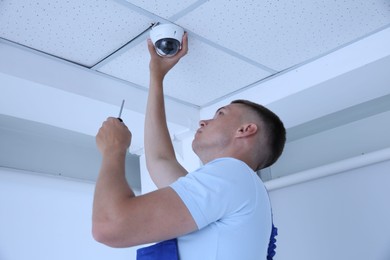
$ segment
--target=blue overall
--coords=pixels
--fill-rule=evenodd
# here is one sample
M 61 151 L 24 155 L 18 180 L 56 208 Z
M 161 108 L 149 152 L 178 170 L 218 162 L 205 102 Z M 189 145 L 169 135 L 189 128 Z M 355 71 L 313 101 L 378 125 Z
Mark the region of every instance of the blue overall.
M 154 245 L 138 249 L 137 252 L 137 256 L 136 260 L 179 260 L 178 251 L 178 247 L 177 238 L 161 242 Z M 267 260 L 272 260 L 275 253 L 276 244 L 277 229 L 272 222 L 272 229 L 269 243 L 268 247 L 268 251 Z
M 137 252 L 137 260 L 179 260 L 178 251 L 177 239 L 175 238 L 176 239 L 166 240 L 168 241 L 163 241 L 154 245 L 138 249 Z

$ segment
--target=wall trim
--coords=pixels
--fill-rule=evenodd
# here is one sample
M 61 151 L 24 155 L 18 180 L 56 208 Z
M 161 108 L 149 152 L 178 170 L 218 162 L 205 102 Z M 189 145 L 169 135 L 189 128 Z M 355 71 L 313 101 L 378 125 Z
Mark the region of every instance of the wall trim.
M 341 173 L 358 168 L 378 163 L 385 161 L 390 160 L 390 147 L 384 149 L 364 154 L 354 157 L 332 163 L 314 168 L 296 173 L 286 176 L 275 179 L 265 182 L 265 185 L 268 191 L 279 189 L 290 186 L 298 184 Z

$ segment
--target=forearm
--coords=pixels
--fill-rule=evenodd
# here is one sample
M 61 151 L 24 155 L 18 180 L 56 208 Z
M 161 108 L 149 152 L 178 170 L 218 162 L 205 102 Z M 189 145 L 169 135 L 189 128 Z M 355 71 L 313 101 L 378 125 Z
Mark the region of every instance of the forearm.
M 110 153 L 106 153 L 103 158 L 95 189 L 93 208 L 93 221 L 94 225 L 106 224 L 114 221 L 121 215 L 121 205 L 130 198 L 135 196 L 128 184 L 125 177 L 125 161 L 126 151 L 115 152 Z
M 162 158 L 171 160 L 175 158 L 174 150 L 167 126 L 163 93 L 162 80 L 158 79 L 160 78 L 151 76 L 150 82 L 150 86 L 148 98 L 145 122 L 145 151 L 147 156 L 149 160 L 154 160 Z
M 177 178 L 186 174 L 186 170 L 177 162 L 172 142 L 169 133 L 168 127 L 167 127 L 162 83 L 163 77 L 159 75 L 153 75 L 152 73 L 150 80 L 150 85 L 145 122 L 145 149 L 147 168 L 155 184 L 160 188 L 168 185 L 177 179 Z

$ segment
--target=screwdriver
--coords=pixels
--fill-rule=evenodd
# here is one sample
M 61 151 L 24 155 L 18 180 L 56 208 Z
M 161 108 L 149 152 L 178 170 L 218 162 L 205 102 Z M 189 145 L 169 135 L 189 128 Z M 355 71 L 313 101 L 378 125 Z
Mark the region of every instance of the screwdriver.
M 123 100 L 120 108 L 119 114 L 117 119 L 121 122 L 123 122 L 123 119 L 122 121 L 121 116 L 123 109 L 125 101 L 126 100 Z

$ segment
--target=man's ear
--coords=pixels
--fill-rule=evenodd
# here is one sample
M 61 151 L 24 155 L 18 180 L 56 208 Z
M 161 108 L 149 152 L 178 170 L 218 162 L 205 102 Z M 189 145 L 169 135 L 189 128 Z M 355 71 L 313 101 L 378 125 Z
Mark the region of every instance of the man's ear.
M 258 130 L 258 126 L 254 123 L 249 123 L 241 125 L 239 129 L 237 130 L 236 135 L 238 137 L 245 137 L 250 136 L 256 134 Z

